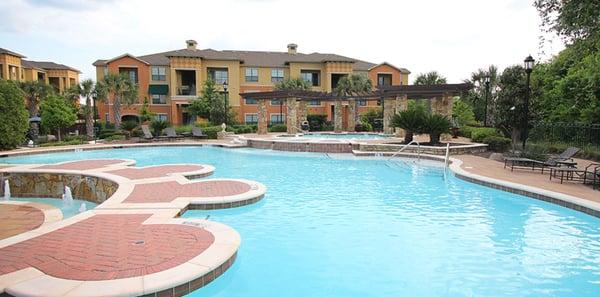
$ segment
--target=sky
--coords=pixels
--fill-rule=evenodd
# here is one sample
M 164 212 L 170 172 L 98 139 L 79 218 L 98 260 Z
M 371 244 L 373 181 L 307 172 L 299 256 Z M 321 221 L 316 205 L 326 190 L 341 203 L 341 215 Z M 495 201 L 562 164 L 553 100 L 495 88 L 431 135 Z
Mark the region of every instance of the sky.
M 336 1 L 320 0 L 220 0 L 204 1 L 162 0 L 0 0 L 0 47 L 20 53 L 32 60 L 62 63 L 83 71 L 80 79 L 95 78 L 95 70 L 91 64 L 97 59 L 109 59 L 125 53 L 141 55 L 183 48 L 187 39 L 196 39 L 199 48 L 210 48 L 218 50 L 251 50 L 286 51 L 287 43 L 297 43 L 299 53 L 334 53 L 375 63 L 387 62 L 411 70 L 411 81 L 420 73 L 436 70 L 447 78 L 449 83 L 460 83 L 478 69 L 496 65 L 501 69 L 514 64 L 522 64 L 523 59 L 530 53 L 537 60 L 546 60 L 565 47 L 556 37 L 548 36 L 553 42 L 544 44 L 542 56 L 538 40 L 541 33 L 539 26 L 540 20 L 531 0 L 415 0 L 411 1 L 357 0 Z

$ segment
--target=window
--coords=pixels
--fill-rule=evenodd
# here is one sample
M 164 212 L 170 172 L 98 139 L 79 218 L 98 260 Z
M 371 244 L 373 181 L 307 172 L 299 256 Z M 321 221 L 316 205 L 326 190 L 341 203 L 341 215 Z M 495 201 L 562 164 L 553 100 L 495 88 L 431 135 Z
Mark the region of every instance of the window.
M 255 99 L 250 98 L 246 98 L 245 100 L 245 104 L 248 105 L 254 105 L 258 104 L 258 101 Z
M 270 105 L 279 106 L 279 105 L 283 105 L 283 100 L 277 99 L 272 99 L 270 103 Z
M 138 72 L 137 68 L 119 68 L 119 74 L 128 76 L 133 82 L 138 83 Z
M 108 66 L 105 66 L 103 69 L 103 74 L 105 78 L 107 77 L 109 73 L 108 68 Z
M 270 114 L 270 120 L 271 124 L 283 124 L 285 121 L 285 114 L 277 113 L 274 113 Z
M 392 84 L 392 75 L 390 74 L 377 74 L 377 85 L 380 86 L 388 86 Z
M 155 81 L 166 81 L 166 68 L 164 67 L 152 67 L 151 70 L 152 80 Z
M 167 121 L 168 117 L 167 119 L 167 114 L 163 113 L 158 113 L 157 115 L 157 119 L 160 121 Z
M 257 124 L 258 122 L 258 114 L 256 113 L 246 113 L 245 116 L 245 124 Z
M 152 94 L 152 104 L 166 104 L 166 95 L 160 94 Z
M 357 103 L 358 106 L 367 106 L 367 101 L 365 100 L 358 100 Z
M 3 68 L 1 63 L 0 66 L 0 79 L 3 79 Z
M 109 113 L 105 113 L 105 123 L 109 123 L 110 121 Z
M 312 86 L 320 86 L 320 71 L 310 70 L 301 70 L 301 78 L 306 81 L 310 83 L 311 83 Z
M 246 82 L 258 82 L 258 68 L 246 68 L 245 71 L 245 78 Z
M 208 70 L 209 77 L 217 84 L 223 84 L 223 83 L 228 81 L 228 70 L 225 68 L 213 68 Z
M 313 99 L 309 101 L 309 105 L 312 106 L 320 106 L 321 104 L 321 100 L 315 99 Z
M 282 69 L 272 69 L 271 72 L 271 82 L 275 83 L 280 82 L 284 80 L 284 70 Z

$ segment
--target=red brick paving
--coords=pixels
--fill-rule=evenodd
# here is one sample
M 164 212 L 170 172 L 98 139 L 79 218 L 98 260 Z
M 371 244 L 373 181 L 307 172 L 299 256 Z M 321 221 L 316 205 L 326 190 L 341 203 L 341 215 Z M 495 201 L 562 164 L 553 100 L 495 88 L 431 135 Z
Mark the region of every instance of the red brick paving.
M 162 165 L 158 166 L 155 166 L 143 168 L 129 168 L 121 169 L 110 171 L 108 173 L 117 175 L 134 180 L 137 179 L 153 178 L 164 177 L 171 173 L 182 173 L 196 171 L 203 169 L 203 166 L 197 165 Z
M 117 159 L 111 159 L 109 160 L 88 160 L 74 161 L 61 164 L 45 165 L 34 168 L 37 169 L 54 169 L 75 170 L 85 170 L 96 169 L 104 167 L 110 165 L 122 163 L 125 161 Z
M 170 202 L 179 197 L 208 197 L 231 196 L 245 193 L 251 189 L 250 185 L 244 182 L 227 180 L 208 180 L 210 181 L 199 182 L 182 185 L 175 181 L 154 183 L 135 185 L 133 192 L 123 201 L 127 203 L 142 203 L 165 202 Z
M 0 239 L 7 238 L 21 233 L 35 229 L 43 224 L 45 216 L 43 212 L 37 208 L 29 206 L 9 204 L 0 204 Z
M 182 225 L 141 225 L 151 214 L 130 214 L 126 215 L 108 214 L 94 216 L 77 223 L 43 235 L 0 249 L 0 275 L 30 267 L 34 267 L 49 275 L 60 278 L 76 280 L 106 280 L 139 276 L 161 271 L 183 264 L 204 251 L 214 242 L 214 236 L 209 232 L 200 228 Z M 143 240 L 142 244 L 135 243 Z

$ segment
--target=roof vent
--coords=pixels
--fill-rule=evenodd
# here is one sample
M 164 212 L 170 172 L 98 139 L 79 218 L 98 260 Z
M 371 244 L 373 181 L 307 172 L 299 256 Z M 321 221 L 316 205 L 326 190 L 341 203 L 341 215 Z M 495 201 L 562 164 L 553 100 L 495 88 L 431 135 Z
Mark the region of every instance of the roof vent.
M 288 54 L 292 54 L 293 55 L 297 53 L 297 44 L 291 43 L 287 45 L 287 48 Z
M 196 50 L 197 44 L 198 43 L 194 40 L 186 40 L 187 49 L 190 50 Z

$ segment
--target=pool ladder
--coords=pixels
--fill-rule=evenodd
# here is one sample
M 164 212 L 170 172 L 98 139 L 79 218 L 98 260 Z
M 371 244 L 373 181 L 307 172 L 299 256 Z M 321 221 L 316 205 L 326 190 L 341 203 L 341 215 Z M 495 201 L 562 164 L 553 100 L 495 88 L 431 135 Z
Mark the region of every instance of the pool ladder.
M 417 156 L 419 161 L 420 161 L 421 151 L 420 144 L 418 141 L 414 140 L 413 140 L 397 151 L 389 158 L 388 157 L 388 161 L 389 161 L 395 157 L 404 150 L 412 145 L 416 144 L 417 146 Z

